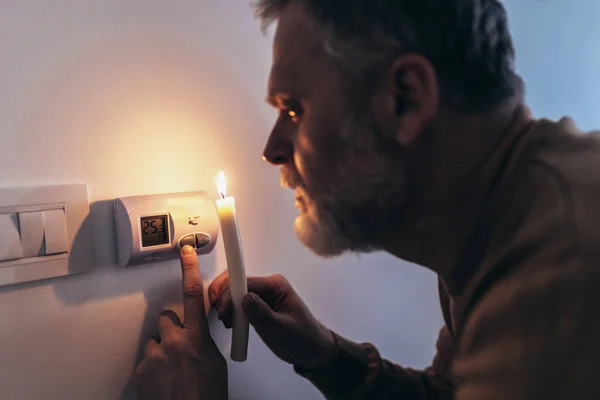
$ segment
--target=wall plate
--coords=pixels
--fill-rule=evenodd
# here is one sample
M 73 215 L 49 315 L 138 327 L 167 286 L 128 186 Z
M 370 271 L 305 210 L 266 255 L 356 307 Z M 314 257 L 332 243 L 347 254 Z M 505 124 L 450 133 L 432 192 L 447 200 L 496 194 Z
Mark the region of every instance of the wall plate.
M 91 222 L 89 218 L 89 205 L 87 185 L 83 184 L 74 184 L 70 185 L 61 185 L 28 187 L 0 188 L 0 215 L 15 214 L 27 212 L 41 212 L 51 210 L 64 210 L 66 218 L 66 251 L 61 250 L 56 254 L 19 258 L 0 262 L 0 286 L 15 284 L 82 273 L 92 270 L 94 265 L 91 231 Z

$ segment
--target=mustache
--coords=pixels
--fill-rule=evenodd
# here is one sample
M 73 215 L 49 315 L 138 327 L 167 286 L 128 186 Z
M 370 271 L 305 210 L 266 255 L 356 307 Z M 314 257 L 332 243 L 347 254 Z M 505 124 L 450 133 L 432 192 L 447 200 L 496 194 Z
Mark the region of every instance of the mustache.
M 304 185 L 301 177 L 294 165 L 290 164 L 287 164 L 281 167 L 281 177 L 280 179 L 281 187 L 286 188 L 295 189 L 298 187 Z

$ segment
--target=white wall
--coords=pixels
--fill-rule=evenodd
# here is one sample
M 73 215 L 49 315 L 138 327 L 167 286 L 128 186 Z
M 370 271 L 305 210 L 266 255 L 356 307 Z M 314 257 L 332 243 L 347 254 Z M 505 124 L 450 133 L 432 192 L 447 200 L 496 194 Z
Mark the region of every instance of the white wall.
M 414 366 L 426 366 L 433 354 L 433 344 L 440 322 L 433 274 L 380 255 L 359 259 L 351 256 L 328 263 L 310 255 L 296 240 L 291 228 L 295 212 L 292 195 L 279 188 L 278 172 L 261 161 L 262 148 L 276 114 L 263 103 L 270 58 L 270 39 L 262 36 L 247 1 L 157 0 L 3 0 L 0 15 L 0 186 L 82 182 L 89 185 L 99 262 L 94 273 L 0 289 L 0 399 L 117 399 L 123 394 L 141 343 L 156 330 L 156 317 L 163 307 L 179 301 L 180 272 L 177 262 L 126 270 L 116 270 L 109 199 L 119 196 L 192 190 L 214 190 L 214 180 L 219 169 L 225 169 L 237 201 L 248 270 L 252 274 L 283 273 L 290 279 L 318 316 L 330 326 L 357 340 L 371 340 L 380 345 L 385 355 Z M 319 399 L 316 390 L 268 352 L 256 336 L 252 336 L 247 364 L 230 364 L 231 399 Z M 200 259 L 207 282 L 225 267 L 221 243 L 214 254 Z M 230 334 L 212 317 L 211 329 L 222 351 L 228 354 Z
M 330 326 L 353 339 L 374 341 L 386 356 L 410 366 L 424 367 L 433 356 L 433 343 L 441 322 L 434 275 L 383 255 L 344 258 L 325 262 L 310 255 L 295 239 L 290 227 L 295 213 L 290 194 L 278 189 L 278 172 L 264 164 L 259 156 L 275 114 L 262 103 L 270 58 L 270 39 L 261 35 L 246 1 L 161 0 L 3 0 L 0 15 L 0 186 L 82 182 L 89 184 L 98 263 L 94 272 L 84 275 L 0 289 L 0 398 L 5 399 L 103 399 L 130 398 L 126 385 L 141 343 L 155 331 L 155 319 L 164 306 L 179 303 L 179 268 L 176 262 L 125 270 L 116 268 L 109 200 L 117 196 L 214 188 L 214 178 L 220 168 L 227 172 L 238 207 L 249 274 L 284 273 L 319 317 Z M 600 53 L 589 35 L 600 33 L 591 23 L 600 13 L 597 2 L 507 0 L 517 40 L 519 67 L 526 79 L 533 108 L 538 115 L 574 115 L 586 129 L 599 124 L 592 112 L 600 101 L 600 83 L 595 73 L 600 67 Z M 317 392 L 269 353 L 256 336 L 252 336 L 248 363 L 230 365 L 231 399 L 318 399 Z M 221 244 L 214 254 L 200 259 L 207 282 L 225 266 Z M 222 351 L 228 354 L 229 334 L 212 316 L 211 329 Z

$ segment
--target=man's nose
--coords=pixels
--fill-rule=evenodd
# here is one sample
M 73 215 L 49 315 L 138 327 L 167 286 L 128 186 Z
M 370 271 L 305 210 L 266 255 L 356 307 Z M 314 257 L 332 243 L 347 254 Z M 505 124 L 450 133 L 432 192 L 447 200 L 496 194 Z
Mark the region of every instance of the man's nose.
M 293 143 L 287 136 L 275 130 L 270 135 L 263 153 L 263 159 L 276 166 L 287 164 L 293 161 Z

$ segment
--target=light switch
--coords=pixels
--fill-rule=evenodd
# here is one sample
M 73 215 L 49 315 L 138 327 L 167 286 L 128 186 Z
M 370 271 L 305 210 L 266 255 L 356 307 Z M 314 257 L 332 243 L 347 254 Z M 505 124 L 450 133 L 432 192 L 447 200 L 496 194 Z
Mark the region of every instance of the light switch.
M 68 251 L 68 237 L 66 219 L 64 209 L 59 209 L 57 210 L 53 210 L 43 211 L 45 249 L 45 254 L 49 255 L 65 253 Z
M 16 212 L 11 214 L 0 214 L 0 261 L 14 260 L 22 258 L 22 250 L 19 232 L 18 219 Z
M 21 240 L 21 245 L 23 253 L 23 258 L 36 257 L 44 255 L 44 221 L 42 212 L 38 211 L 39 212 L 20 212 L 18 215 Z
M 0 291 L 3 286 L 66 276 L 90 271 L 94 267 L 92 227 L 87 185 L 83 184 L 36 186 L 0 187 Z M 23 245 L 29 255 L 42 248 L 41 254 L 33 257 L 23 257 Z M 41 225 L 33 221 L 39 220 L 41 214 Z M 40 243 L 40 225 L 42 230 L 42 238 Z M 23 214 L 20 222 L 19 213 Z M 24 213 L 41 213 L 36 215 Z M 48 247 L 46 252 L 46 240 Z

